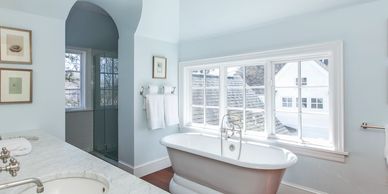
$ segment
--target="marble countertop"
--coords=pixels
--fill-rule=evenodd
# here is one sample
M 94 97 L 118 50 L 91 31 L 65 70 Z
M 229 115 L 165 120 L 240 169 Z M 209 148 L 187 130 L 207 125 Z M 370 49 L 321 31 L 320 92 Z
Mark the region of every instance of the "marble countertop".
M 29 132 L 24 132 L 9 134 L 4 134 L 2 137 L 23 135 L 34 136 L 39 136 L 39 141 L 31 141 L 32 145 L 32 151 L 29 155 L 15 157 L 20 162 L 21 168 L 16 177 L 12 177 L 8 172 L 0 172 L 0 184 L 8 182 L 20 180 L 28 178 L 40 178 L 43 182 L 57 178 L 76 177 L 83 177 L 96 179 L 109 184 L 108 194 L 165 194 L 166 192 L 138 178 L 133 175 L 114 166 L 94 156 L 43 132 L 37 131 L 27 131 Z M 3 190 L 0 190 L 0 194 L 15 194 L 26 187 Z

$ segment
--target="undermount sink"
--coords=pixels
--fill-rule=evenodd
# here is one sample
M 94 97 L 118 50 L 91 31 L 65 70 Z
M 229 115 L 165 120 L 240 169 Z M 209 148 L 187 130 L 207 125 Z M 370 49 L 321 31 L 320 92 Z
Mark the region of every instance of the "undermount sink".
M 106 194 L 108 191 L 108 185 L 100 181 L 94 179 L 86 178 L 58 178 L 60 179 L 55 179 L 44 182 L 43 183 L 44 186 L 44 190 L 43 194 Z M 18 193 L 21 194 L 36 194 L 36 186 L 32 186 L 27 188 L 27 189 L 20 192 Z

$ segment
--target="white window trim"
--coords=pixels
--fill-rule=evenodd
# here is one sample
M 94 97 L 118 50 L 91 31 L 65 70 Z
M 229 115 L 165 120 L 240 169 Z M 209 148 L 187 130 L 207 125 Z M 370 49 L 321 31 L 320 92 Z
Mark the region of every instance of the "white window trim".
M 335 129 L 332 134 L 334 149 L 330 149 L 321 147 L 302 144 L 264 137 L 248 135 L 243 136 L 245 141 L 255 141 L 264 142 L 284 147 L 298 154 L 305 155 L 328 160 L 340 162 L 344 162 L 348 154 L 345 150 L 344 145 L 344 92 L 343 69 L 343 41 L 336 41 L 326 43 L 275 50 L 237 55 L 197 60 L 180 62 L 179 69 L 179 100 L 181 128 L 185 131 L 213 134 L 219 134 L 218 130 L 208 130 L 184 126 L 190 115 L 183 113 L 189 108 L 190 104 L 184 101 L 190 99 L 188 95 L 188 88 L 185 88 L 185 85 L 190 79 L 189 71 L 185 70 L 190 67 L 198 67 L 198 64 L 203 64 L 200 68 L 208 68 L 215 64 L 230 65 L 236 62 L 249 63 L 255 62 L 264 63 L 275 61 L 282 61 L 297 60 L 301 57 L 305 58 L 314 58 L 318 55 L 323 55 L 332 56 L 331 63 L 329 66 L 330 104 L 330 110 L 332 129 Z M 266 97 L 266 103 L 274 103 L 272 97 Z M 266 90 L 266 96 L 272 95 L 270 86 Z M 265 75 L 270 77 L 272 72 L 267 70 Z M 265 109 L 268 114 L 273 114 L 272 111 Z M 270 130 L 267 126 L 265 130 Z M 267 122 L 267 118 L 266 125 L 271 124 Z
M 91 110 L 86 108 L 86 83 L 85 85 L 86 78 L 85 80 L 86 74 L 86 65 L 87 59 L 86 61 L 87 55 L 87 51 L 83 49 L 74 48 L 73 48 L 66 49 L 66 53 L 80 54 L 81 56 L 81 65 L 80 70 L 81 80 L 80 78 L 81 84 L 80 92 L 81 96 L 81 102 L 80 107 L 74 108 L 65 108 L 66 110 L 66 112 L 72 112 L 87 111 Z

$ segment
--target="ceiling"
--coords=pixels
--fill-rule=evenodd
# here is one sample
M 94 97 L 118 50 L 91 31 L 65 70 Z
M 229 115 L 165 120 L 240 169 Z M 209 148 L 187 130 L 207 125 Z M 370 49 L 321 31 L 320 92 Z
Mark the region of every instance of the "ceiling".
M 373 0 L 180 0 L 180 39 L 183 40 L 197 39 L 209 36 L 214 36 L 231 32 L 239 31 L 266 24 L 290 17 L 312 13 L 325 11 L 366 2 L 375 1 Z

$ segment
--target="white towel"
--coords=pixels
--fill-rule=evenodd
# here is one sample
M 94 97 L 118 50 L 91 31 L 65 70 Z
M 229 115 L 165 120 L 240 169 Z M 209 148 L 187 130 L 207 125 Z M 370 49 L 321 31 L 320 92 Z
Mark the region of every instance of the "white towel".
M 164 111 L 164 96 L 162 95 L 152 94 L 146 96 L 146 110 L 148 125 L 149 129 L 153 130 L 158 129 L 165 128 Z
M 32 149 L 32 145 L 31 144 L 27 139 L 23 138 L 17 138 L 13 139 L 10 139 L 0 140 L 0 149 L 4 147 L 8 149 L 6 150 L 9 150 L 11 155 L 14 156 L 19 156 L 26 155 L 30 153 Z
M 170 126 L 179 124 L 178 107 L 178 99 L 176 95 L 170 94 L 165 94 L 164 98 L 164 102 L 165 120 L 167 126 Z
M 149 85 L 148 88 L 148 94 L 157 94 L 159 91 L 159 87 L 155 85 Z
M 385 128 L 385 146 L 384 153 L 385 151 L 384 155 L 386 160 L 386 164 L 388 165 L 388 125 L 386 125 Z
M 173 87 L 171 86 L 165 86 L 163 87 L 164 91 L 164 94 L 172 94 L 173 90 Z

